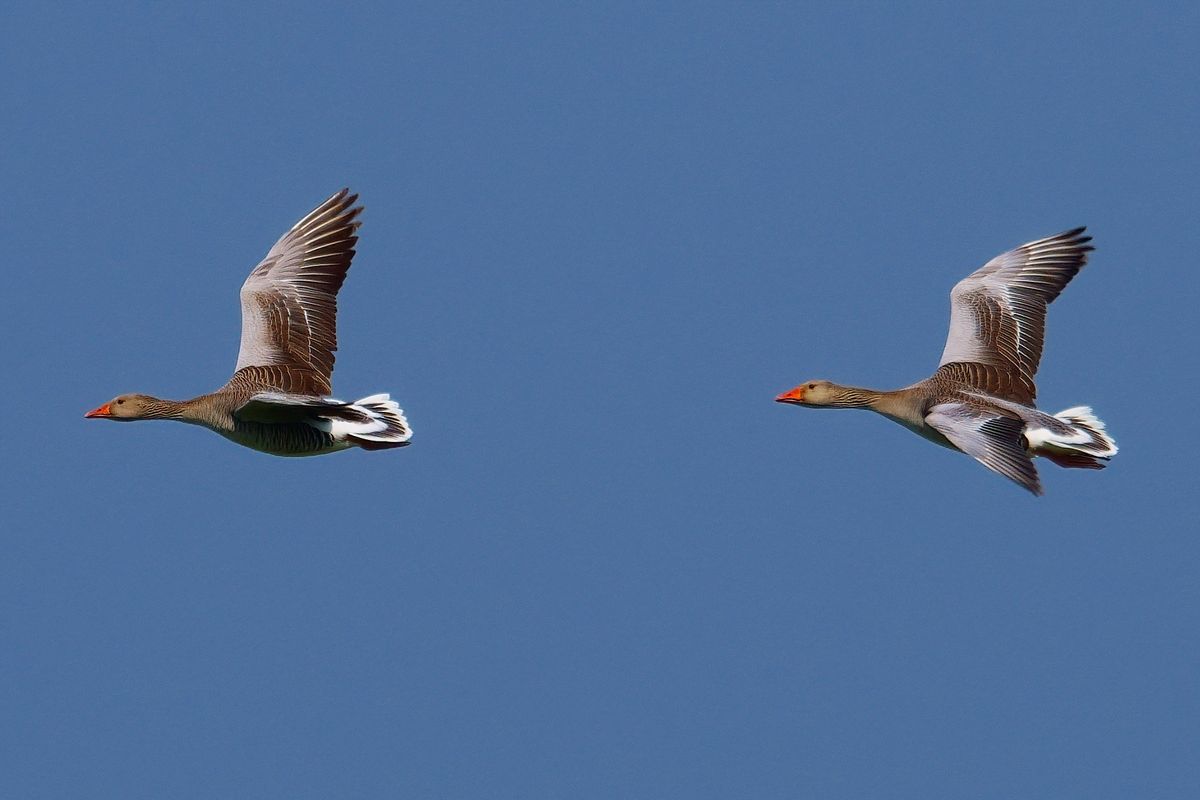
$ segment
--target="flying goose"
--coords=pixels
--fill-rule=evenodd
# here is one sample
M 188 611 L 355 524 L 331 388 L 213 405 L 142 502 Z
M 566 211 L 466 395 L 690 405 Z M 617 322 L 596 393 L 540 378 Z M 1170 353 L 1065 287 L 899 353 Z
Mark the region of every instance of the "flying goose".
M 141 394 L 123 394 L 87 413 L 84 417 L 127 421 L 151 419 L 170 419 L 204 426 L 241 445 L 281 457 L 318 455 L 355 447 L 372 450 L 406 446 L 413 434 L 399 406 L 386 394 L 376 394 L 349 404 L 330 396 L 336 337 L 336 298 L 353 258 L 362 206 L 353 206 L 358 197 L 344 188 L 313 210 L 281 237 L 249 275 L 240 292 L 242 323 L 240 348 L 234 374 L 222 388 L 187 401 L 164 400 Z
M 1012 480 L 1036 495 L 1043 493 L 1032 456 L 1043 456 L 1061 467 L 1099 469 L 1119 450 L 1102 423 L 1087 406 L 1075 406 L 1052 416 L 1035 408 L 1035 377 L 1042 352 L 1046 308 L 1087 262 L 1091 239 L 1081 227 L 1047 238 L 1030 242 L 994 258 L 955 286 L 951 293 L 950 331 L 938 370 L 929 378 L 900 390 L 882 391 L 843 386 L 824 380 L 808 381 L 776 397 L 777 402 L 809 407 L 869 408 L 936 443 L 968 454 L 988 468 Z

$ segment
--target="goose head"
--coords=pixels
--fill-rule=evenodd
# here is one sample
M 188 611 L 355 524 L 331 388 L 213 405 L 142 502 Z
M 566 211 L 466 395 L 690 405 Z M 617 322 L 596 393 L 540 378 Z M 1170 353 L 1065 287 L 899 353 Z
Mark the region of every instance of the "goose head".
M 801 384 L 775 398 L 777 402 L 810 407 L 843 408 L 868 408 L 880 395 L 875 391 L 840 385 L 827 380 L 813 380 Z
M 837 398 L 836 385 L 826 380 L 813 380 L 801 384 L 779 395 L 775 398 L 777 402 L 795 405 L 812 406 L 830 406 Z
M 162 402 L 148 395 L 136 394 L 124 394 L 86 413 L 84 418 L 100 418 L 121 421 L 130 421 L 156 417 L 157 407 Z

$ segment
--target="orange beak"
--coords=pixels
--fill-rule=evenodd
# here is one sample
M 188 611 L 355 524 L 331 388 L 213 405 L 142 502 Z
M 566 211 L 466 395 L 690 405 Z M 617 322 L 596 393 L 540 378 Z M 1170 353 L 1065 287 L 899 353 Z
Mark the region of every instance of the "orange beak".
M 106 403 L 101 406 L 88 412 L 83 416 L 86 418 L 102 418 L 111 416 L 111 408 L 110 410 L 111 403 Z
M 803 401 L 805 387 L 798 386 L 790 390 L 779 395 L 775 398 L 776 402 L 787 403 L 799 403 Z

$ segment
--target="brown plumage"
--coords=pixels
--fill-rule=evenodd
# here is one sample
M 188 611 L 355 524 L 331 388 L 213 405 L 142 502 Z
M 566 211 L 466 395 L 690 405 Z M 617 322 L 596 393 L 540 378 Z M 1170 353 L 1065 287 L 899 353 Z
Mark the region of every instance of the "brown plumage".
M 242 335 L 234 376 L 217 391 L 185 401 L 169 401 L 138 394 L 120 396 L 84 416 L 117 420 L 172 419 L 205 426 L 240 444 L 276 455 L 294 456 L 315 455 L 356 446 L 372 450 L 407 445 L 412 433 L 400 409 L 386 394 L 374 395 L 350 404 L 330 397 L 336 338 L 336 297 L 352 261 L 362 207 L 353 205 L 358 197 L 343 188 L 290 228 L 252 271 L 241 288 Z
M 811 407 L 867 408 L 885 416 L 936 443 L 965 453 L 1037 495 L 1043 493 L 1032 456 L 1044 456 L 1062 467 L 1100 469 L 1118 448 L 1088 407 L 1075 407 L 1051 416 L 1035 408 L 1036 376 L 1043 348 L 1046 308 L 1083 266 L 1092 247 L 1082 227 L 1048 238 L 1028 243 L 995 258 L 953 287 L 950 330 L 939 368 L 930 378 L 900 390 L 878 391 L 837 385 L 827 381 L 810 381 L 776 397 L 778 402 Z

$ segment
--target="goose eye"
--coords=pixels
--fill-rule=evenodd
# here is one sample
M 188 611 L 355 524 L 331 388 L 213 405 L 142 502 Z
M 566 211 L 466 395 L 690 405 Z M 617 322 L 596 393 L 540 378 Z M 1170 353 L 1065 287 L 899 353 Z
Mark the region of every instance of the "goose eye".
M 118 405 L 124 404 L 125 400 L 123 399 L 118 399 L 117 402 Z
M 814 389 L 816 388 L 816 384 L 814 383 L 810 383 L 807 388 L 810 389 Z

